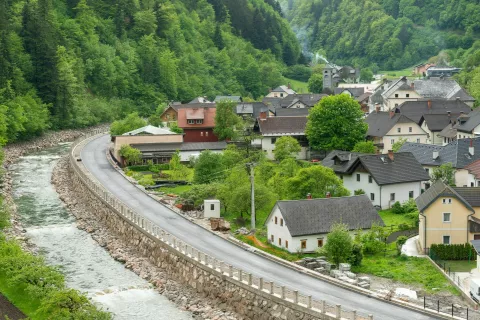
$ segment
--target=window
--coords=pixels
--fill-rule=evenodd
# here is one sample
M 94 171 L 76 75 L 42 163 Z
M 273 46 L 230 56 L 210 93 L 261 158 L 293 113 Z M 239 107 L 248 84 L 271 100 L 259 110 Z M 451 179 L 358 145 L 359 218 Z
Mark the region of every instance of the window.
M 443 213 L 443 222 L 445 223 L 449 223 L 451 222 L 450 218 L 451 220 L 451 213 Z
M 409 94 L 406 94 L 406 98 L 409 98 Z
M 356 177 L 358 182 L 362 181 L 361 180 L 361 178 L 360 174 L 357 174 Z
M 369 175 L 368 182 L 371 183 L 372 183 L 373 179 L 371 175 Z
M 421 142 L 421 139 L 419 138 L 417 138 L 416 142 L 419 143 Z
M 280 97 L 283 97 L 283 93 L 280 93 Z
M 480 234 L 474 234 L 474 240 L 480 240 Z
M 280 226 L 283 226 L 284 222 L 284 221 L 281 217 L 280 222 Z
M 452 203 L 452 199 L 448 199 L 448 204 L 451 204 Z
M 307 245 L 307 240 L 301 240 L 301 249 L 306 249 Z
M 409 197 L 410 199 L 414 198 L 414 191 L 409 191 Z
M 271 144 L 275 144 L 276 140 L 276 138 L 271 138 Z
M 194 124 L 195 122 L 195 120 L 189 120 L 191 119 L 187 120 L 187 123 L 190 124 Z
M 390 195 L 390 199 L 391 201 L 395 201 L 395 193 L 391 193 Z
M 215 205 L 213 204 L 210 205 L 210 210 L 214 210 L 215 209 Z
M 429 174 L 429 169 L 427 168 L 425 168 L 426 173 Z
M 410 133 L 413 132 L 413 128 L 411 127 L 409 127 L 409 131 Z
M 448 204 L 446 203 L 451 204 L 452 203 L 452 199 L 450 198 L 448 199 L 443 199 L 442 202 L 444 204 Z
M 275 217 L 275 224 L 278 224 L 278 219 L 279 218 Z
M 397 94 L 395 94 L 395 98 L 398 98 L 399 95 Z
M 286 240 L 285 243 L 285 247 L 288 248 L 288 240 Z
M 205 136 L 208 137 L 208 132 L 209 131 L 205 132 Z
M 274 235 L 271 235 L 271 243 L 274 243 Z
M 394 139 L 391 139 L 391 143 L 392 145 L 396 142 L 395 141 Z
M 324 245 L 323 240 L 324 239 L 317 239 L 317 245 L 319 248 L 323 247 L 323 243 Z
M 203 124 L 203 119 L 198 119 L 197 121 L 196 119 L 196 124 Z
M 204 132 L 202 130 L 201 134 L 202 138 L 204 136 Z
M 375 199 L 375 194 L 373 193 L 370 194 L 371 201 L 374 201 Z
M 282 241 L 280 237 L 278 240 L 278 245 L 281 246 L 282 245 Z
M 450 244 L 450 236 L 443 236 L 443 244 L 448 245 Z
M 397 128 L 397 132 L 400 133 L 401 132 L 401 128 L 399 128 L 401 127 Z

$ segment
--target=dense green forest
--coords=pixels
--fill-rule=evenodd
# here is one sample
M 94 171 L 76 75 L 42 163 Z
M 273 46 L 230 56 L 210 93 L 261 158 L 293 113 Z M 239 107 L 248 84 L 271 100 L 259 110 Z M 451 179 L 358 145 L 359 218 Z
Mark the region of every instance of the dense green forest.
M 375 71 L 380 69 L 387 70 L 403 69 L 437 55 L 443 49 L 470 49 L 480 31 L 480 4 L 478 0 L 319 0 L 280 0 L 284 12 L 303 44 L 305 49 L 311 52 L 319 52 L 337 64 L 351 64 L 364 67 L 370 67 Z
M 188 101 L 197 96 L 213 97 L 218 94 L 238 94 L 256 99 L 284 81 L 282 72 L 303 59 L 298 41 L 283 17 L 277 0 L 35 0 L 0 0 L 0 144 L 11 142 L 41 134 L 44 130 L 87 126 L 121 117 L 135 110 L 143 116 L 151 115 L 160 103 L 172 100 Z

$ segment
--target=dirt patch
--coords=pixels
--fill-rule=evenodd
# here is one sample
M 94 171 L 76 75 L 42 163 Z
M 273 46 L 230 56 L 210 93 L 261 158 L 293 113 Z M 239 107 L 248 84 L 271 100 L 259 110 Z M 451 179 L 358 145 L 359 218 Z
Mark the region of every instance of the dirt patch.
M 18 309 L 6 298 L 0 293 L 0 318 L 3 319 L 7 317 L 11 320 L 15 320 L 26 319 L 27 317 Z
M 268 246 L 263 243 L 254 236 L 252 235 L 248 236 L 246 238 L 252 241 L 255 245 L 255 246 L 263 248 L 268 248 Z

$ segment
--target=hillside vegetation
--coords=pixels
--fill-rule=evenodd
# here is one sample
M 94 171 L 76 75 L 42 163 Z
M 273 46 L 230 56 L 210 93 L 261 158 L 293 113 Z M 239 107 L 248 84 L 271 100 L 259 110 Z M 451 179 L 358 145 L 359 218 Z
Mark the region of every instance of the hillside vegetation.
M 256 98 L 266 93 L 269 88 L 283 83 L 282 71 L 289 65 L 295 64 L 302 59 L 298 42 L 287 21 L 282 17 L 278 3 L 273 0 L 13 0 L 0 0 L 0 143 L 7 143 L 41 134 L 44 130 L 86 126 L 115 119 L 137 110 L 143 117 L 152 114 L 160 103 L 171 100 L 189 101 L 197 96 L 213 97 L 218 94 L 239 94 Z
M 480 3 L 476 0 L 333 0 L 329 1 L 319 0 L 280 0 L 283 9 L 292 26 L 308 51 L 322 53 L 337 64 L 351 64 L 364 67 L 370 67 L 374 70 L 393 70 L 404 69 L 438 54 L 442 49 L 468 49 L 473 45 L 476 35 L 480 30 Z

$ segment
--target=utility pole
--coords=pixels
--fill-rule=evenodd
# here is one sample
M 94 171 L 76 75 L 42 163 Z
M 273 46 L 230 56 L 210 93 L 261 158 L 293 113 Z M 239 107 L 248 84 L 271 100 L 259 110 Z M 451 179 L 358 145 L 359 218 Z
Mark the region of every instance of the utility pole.
M 255 205 L 255 200 L 254 181 L 254 163 L 249 163 L 250 169 L 251 190 L 251 229 L 252 233 L 255 233 L 256 226 L 256 222 Z

